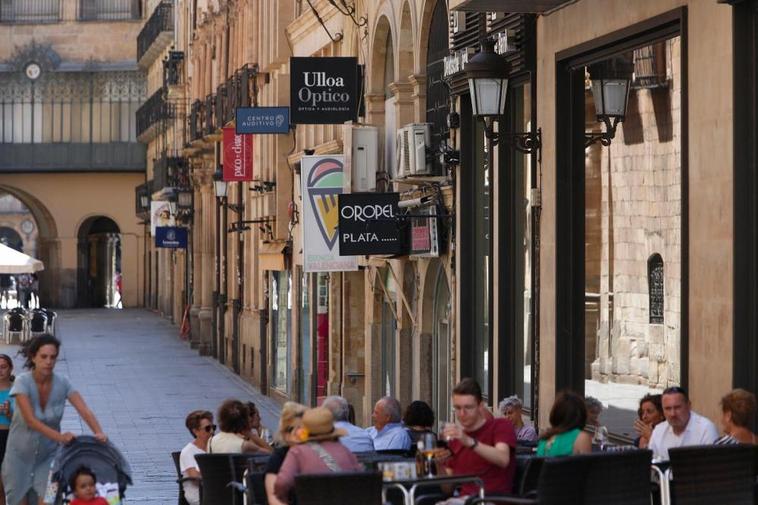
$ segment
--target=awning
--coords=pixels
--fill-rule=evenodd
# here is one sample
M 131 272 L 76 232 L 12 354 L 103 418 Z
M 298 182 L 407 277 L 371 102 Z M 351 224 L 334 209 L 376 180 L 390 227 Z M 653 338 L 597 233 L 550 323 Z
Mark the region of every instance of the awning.
M 13 249 L 0 243 L 0 274 L 12 274 L 33 273 L 39 271 L 44 270 L 44 266 L 43 262 Z
M 287 242 L 281 241 L 274 241 L 272 242 L 261 242 L 258 249 L 259 257 L 259 267 L 261 270 L 280 271 L 286 270 L 286 254 Z
M 575 0 L 450 0 L 449 7 L 451 11 L 495 12 L 520 13 L 541 13 Z

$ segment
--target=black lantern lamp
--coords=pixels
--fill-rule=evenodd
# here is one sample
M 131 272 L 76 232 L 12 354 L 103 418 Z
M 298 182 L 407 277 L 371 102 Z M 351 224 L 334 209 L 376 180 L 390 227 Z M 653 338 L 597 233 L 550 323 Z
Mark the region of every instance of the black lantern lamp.
M 604 124 L 606 131 L 602 133 L 585 133 L 585 148 L 596 142 L 608 147 L 615 135 L 618 124 L 625 119 L 634 67 L 633 59 L 626 55 L 620 55 L 615 57 L 590 65 L 589 70 L 591 85 L 591 90 L 595 106 L 597 121 Z
M 193 206 L 193 192 L 188 189 L 181 189 L 177 191 L 177 198 L 178 210 L 186 212 L 192 210 Z
M 146 210 L 144 211 L 149 211 L 150 203 L 150 198 L 148 194 L 144 193 L 143 193 L 139 195 L 140 203 L 140 208 Z
M 481 50 L 468 61 L 464 68 L 464 73 L 469 85 L 473 112 L 474 116 L 482 118 L 485 125 L 485 134 L 494 146 L 503 138 L 507 139 L 512 147 L 521 152 L 530 154 L 540 150 L 541 132 L 521 132 L 517 133 L 495 132 L 493 126 L 494 121 L 500 119 L 505 113 L 508 84 L 511 67 L 508 61 L 494 51 L 495 41 L 489 37 L 481 41 Z
M 224 200 L 227 196 L 228 186 L 227 182 L 223 180 L 223 173 L 220 167 L 218 167 L 213 176 L 213 180 L 215 195 L 219 200 Z

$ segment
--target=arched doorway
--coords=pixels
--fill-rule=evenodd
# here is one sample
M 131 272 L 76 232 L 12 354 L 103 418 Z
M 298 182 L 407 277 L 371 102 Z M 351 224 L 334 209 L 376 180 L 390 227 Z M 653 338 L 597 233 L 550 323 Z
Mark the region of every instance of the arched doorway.
M 23 253 L 24 245 L 23 240 L 21 236 L 15 229 L 5 226 L 0 226 L 0 243 L 18 251 Z
M 77 306 L 82 307 L 104 307 L 121 308 L 121 239 L 119 226 L 111 219 L 103 216 L 95 216 L 87 219 L 80 225 L 78 235 L 78 259 Z
M 425 271 L 423 290 L 422 324 L 420 365 L 422 372 L 420 383 L 420 397 L 428 400 L 440 421 L 453 420 L 450 405 L 450 400 L 455 372 L 455 365 L 452 350 L 452 335 L 453 321 L 451 311 L 451 295 L 446 271 L 443 262 L 439 260 L 432 260 Z

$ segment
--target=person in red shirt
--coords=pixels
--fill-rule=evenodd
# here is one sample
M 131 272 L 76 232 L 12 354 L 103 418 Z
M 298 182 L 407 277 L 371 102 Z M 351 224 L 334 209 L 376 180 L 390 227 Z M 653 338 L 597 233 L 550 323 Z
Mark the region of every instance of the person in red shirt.
M 93 471 L 87 467 L 83 466 L 78 468 L 71 479 L 71 486 L 75 498 L 70 503 L 70 505 L 108 505 L 106 499 L 102 497 L 96 496 L 97 492 L 96 485 L 96 477 Z
M 451 454 L 445 463 L 447 473 L 451 475 L 474 474 L 482 478 L 485 494 L 490 496 L 508 494 L 512 492 L 516 465 L 515 450 L 517 441 L 515 431 L 511 422 L 504 418 L 495 418 L 484 414 L 481 389 L 478 383 L 470 378 L 465 378 L 456 385 L 453 391 L 452 402 L 458 425 L 447 423 L 441 435 L 448 443 L 448 447 Z M 477 495 L 479 490 L 477 484 L 466 484 L 460 487 L 460 495 L 447 501 L 448 504 L 463 503 L 465 497 Z

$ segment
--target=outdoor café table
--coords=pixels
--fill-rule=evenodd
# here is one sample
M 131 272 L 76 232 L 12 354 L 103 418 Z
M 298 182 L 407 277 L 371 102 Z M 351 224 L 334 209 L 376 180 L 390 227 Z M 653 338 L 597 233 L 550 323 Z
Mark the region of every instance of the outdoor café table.
M 397 489 L 403 494 L 405 505 L 415 505 L 416 493 L 423 488 L 465 484 L 473 483 L 479 486 L 479 496 L 484 498 L 484 491 L 483 482 L 480 477 L 473 475 L 456 475 L 454 476 L 447 476 L 421 477 L 413 479 L 392 480 L 383 482 L 382 501 L 386 503 L 386 492 L 390 489 Z

